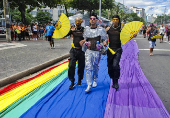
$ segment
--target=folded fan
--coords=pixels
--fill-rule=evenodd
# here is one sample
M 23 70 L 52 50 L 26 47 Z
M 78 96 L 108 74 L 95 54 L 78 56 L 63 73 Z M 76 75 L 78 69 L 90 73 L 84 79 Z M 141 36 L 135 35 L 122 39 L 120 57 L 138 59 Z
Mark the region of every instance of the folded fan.
M 158 39 L 162 38 L 162 35 L 156 35 L 152 37 L 150 38 L 152 39 Z

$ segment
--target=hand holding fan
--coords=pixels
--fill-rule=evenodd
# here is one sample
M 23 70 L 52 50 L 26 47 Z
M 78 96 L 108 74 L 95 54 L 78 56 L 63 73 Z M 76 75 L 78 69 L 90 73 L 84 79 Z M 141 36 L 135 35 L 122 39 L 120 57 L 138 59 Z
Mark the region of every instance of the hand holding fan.
M 61 15 L 59 19 L 57 24 L 58 24 L 55 28 L 53 35 L 53 38 L 63 38 L 64 37 L 69 33 L 70 29 L 70 22 L 67 16 L 63 13 L 61 13 Z
M 132 39 L 134 34 L 138 33 L 139 30 L 143 24 L 142 22 L 138 21 L 134 21 L 127 23 L 123 28 L 121 31 L 120 35 L 120 39 L 123 45 L 127 43 L 130 39 Z

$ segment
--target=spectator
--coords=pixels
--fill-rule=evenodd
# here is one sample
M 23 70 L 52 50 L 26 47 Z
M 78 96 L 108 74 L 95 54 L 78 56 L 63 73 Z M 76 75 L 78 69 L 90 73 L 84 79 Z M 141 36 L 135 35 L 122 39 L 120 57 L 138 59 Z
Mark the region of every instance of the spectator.
M 156 39 L 154 39 L 150 38 L 158 34 L 159 33 L 157 29 L 155 29 L 154 24 L 151 24 L 150 27 L 146 32 L 149 32 L 150 34 L 149 38 L 150 50 L 150 56 L 154 55 L 153 54 L 153 50 L 155 45 Z

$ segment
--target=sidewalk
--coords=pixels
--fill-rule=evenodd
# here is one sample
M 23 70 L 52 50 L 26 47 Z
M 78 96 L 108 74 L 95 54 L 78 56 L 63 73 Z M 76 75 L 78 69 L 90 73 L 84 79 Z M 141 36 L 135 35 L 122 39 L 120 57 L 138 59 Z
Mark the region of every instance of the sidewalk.
M 72 39 L 61 39 L 59 40 L 55 40 L 55 49 L 50 49 L 50 47 L 49 42 L 44 40 L 32 41 L 22 41 L 20 42 L 18 41 L 10 43 L 1 42 L 0 45 L 0 80 L 1 80 L 12 75 L 16 74 L 31 68 L 57 58 L 64 55 L 68 54 L 71 47 L 71 45 Z

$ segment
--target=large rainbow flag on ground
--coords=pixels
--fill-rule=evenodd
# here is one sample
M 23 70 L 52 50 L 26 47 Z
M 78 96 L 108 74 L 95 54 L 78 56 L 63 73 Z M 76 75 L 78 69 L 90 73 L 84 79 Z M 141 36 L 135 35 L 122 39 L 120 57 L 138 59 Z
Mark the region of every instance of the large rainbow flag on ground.
M 0 90 L 0 118 L 104 118 L 166 118 L 170 118 L 169 114 L 162 102 L 149 82 L 145 76 L 139 64 L 138 59 L 138 52 L 139 52 L 137 44 L 132 40 L 131 40 L 123 46 L 123 51 L 120 63 L 121 71 L 121 76 L 119 82 L 120 87 L 118 91 L 112 88 L 112 83 L 109 77 L 107 69 L 107 56 L 102 56 L 100 63 L 98 85 L 96 88 L 93 88 L 91 93 L 87 94 L 83 91 L 87 88 L 85 75 L 84 77 L 82 86 L 76 87 L 72 90 L 68 89 L 70 82 L 67 75 L 68 71 L 68 61 L 56 66 L 50 68 L 42 72 L 34 77 L 22 81 L 17 83 L 14 83 Z M 77 74 L 76 73 L 75 77 L 77 81 Z

